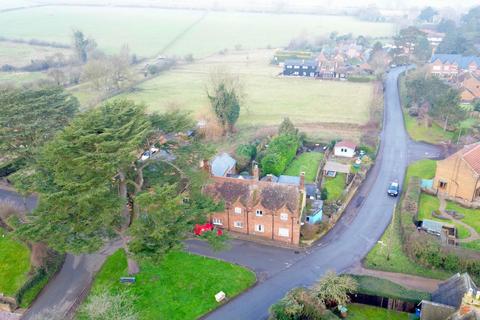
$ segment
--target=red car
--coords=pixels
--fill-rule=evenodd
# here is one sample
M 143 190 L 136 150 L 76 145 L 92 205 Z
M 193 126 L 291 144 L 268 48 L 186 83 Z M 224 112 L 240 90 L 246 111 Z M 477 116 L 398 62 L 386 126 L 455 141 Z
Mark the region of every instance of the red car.
M 224 233 L 223 232 L 221 229 L 216 229 L 214 225 L 211 223 L 207 223 L 200 225 L 201 224 L 196 224 L 194 228 L 194 233 L 196 236 L 200 236 L 204 233 L 202 232 L 208 231 L 217 230 L 217 235 L 220 236 Z

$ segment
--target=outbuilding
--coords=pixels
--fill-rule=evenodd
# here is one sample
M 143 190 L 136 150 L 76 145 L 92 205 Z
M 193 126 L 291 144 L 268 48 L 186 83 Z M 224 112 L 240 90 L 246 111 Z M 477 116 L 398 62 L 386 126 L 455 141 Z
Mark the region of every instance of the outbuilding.
M 353 158 L 355 155 L 356 147 L 357 147 L 355 143 L 351 141 L 345 140 L 343 140 L 336 143 L 334 149 L 334 155 L 336 156 Z

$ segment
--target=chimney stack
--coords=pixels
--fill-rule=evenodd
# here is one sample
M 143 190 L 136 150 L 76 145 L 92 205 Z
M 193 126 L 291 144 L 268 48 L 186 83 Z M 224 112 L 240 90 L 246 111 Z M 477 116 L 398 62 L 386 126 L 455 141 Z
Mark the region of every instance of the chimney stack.
M 253 168 L 253 174 L 254 180 L 257 180 L 258 182 L 259 178 L 259 168 L 257 163 L 254 163 Z
M 300 175 L 300 189 L 304 189 L 305 187 L 305 172 L 301 172 Z

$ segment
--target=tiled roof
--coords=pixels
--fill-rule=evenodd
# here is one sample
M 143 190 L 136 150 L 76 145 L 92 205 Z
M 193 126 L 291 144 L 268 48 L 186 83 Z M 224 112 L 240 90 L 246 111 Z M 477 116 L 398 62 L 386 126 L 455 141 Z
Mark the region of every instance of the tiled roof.
M 206 193 L 219 200 L 224 200 L 226 204 L 232 204 L 238 201 L 247 207 L 251 207 L 260 204 L 266 209 L 274 211 L 286 206 L 289 211 L 293 213 L 297 212 L 300 205 L 301 195 L 298 186 L 282 184 L 274 182 L 260 181 L 253 182 L 250 180 L 230 178 L 217 178 L 213 177 L 214 182 L 204 187 Z
M 462 299 L 469 289 L 473 289 L 473 294 L 475 294 L 477 289 L 475 284 L 471 278 L 466 272 L 462 274 L 458 273 L 447 280 L 441 283 L 436 291 L 432 293 L 432 300 L 433 302 L 451 306 L 457 308 L 460 306 Z
M 335 147 L 344 147 L 354 149 L 356 148 L 356 143 L 353 142 L 348 140 L 344 140 L 337 142 L 335 145 Z
M 463 159 L 467 162 L 470 167 L 478 174 L 480 174 L 480 143 L 476 143 L 474 144 L 468 145 L 464 147 L 461 151 Z
M 459 67 L 463 69 L 467 69 L 469 64 L 474 61 L 479 67 L 480 65 L 480 57 L 476 56 L 465 56 L 458 54 L 434 54 L 431 59 L 430 61 L 431 63 L 437 60 L 439 60 L 443 63 L 447 63 L 447 62 L 451 64 L 456 63 Z

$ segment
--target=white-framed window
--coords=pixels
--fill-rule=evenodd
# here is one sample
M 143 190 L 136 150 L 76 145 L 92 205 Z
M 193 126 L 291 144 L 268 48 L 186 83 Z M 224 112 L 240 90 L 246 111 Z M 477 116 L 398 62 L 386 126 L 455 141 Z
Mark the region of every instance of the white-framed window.
M 241 214 L 242 212 L 242 208 L 238 207 L 235 207 L 234 212 L 236 214 Z
M 259 217 L 263 216 L 263 211 L 261 210 L 256 210 L 256 216 L 260 216 Z
M 303 69 L 308 69 L 308 66 L 302 66 Z
M 212 223 L 215 225 L 223 225 L 221 219 L 217 218 L 212 218 Z
M 294 66 L 294 69 L 300 69 L 300 66 Z
M 286 213 L 281 213 L 280 216 L 280 220 L 287 221 L 288 219 L 288 214 Z
M 242 221 L 234 221 L 234 227 L 237 228 L 243 228 L 244 224 Z
M 279 236 L 284 237 L 289 237 L 289 229 L 287 228 L 279 228 L 278 233 Z
M 265 228 L 264 230 L 264 225 L 260 224 L 256 224 L 255 227 L 255 231 L 260 232 L 264 232 Z
M 286 65 L 288 66 L 285 68 L 290 69 L 293 67 L 291 65 Z

